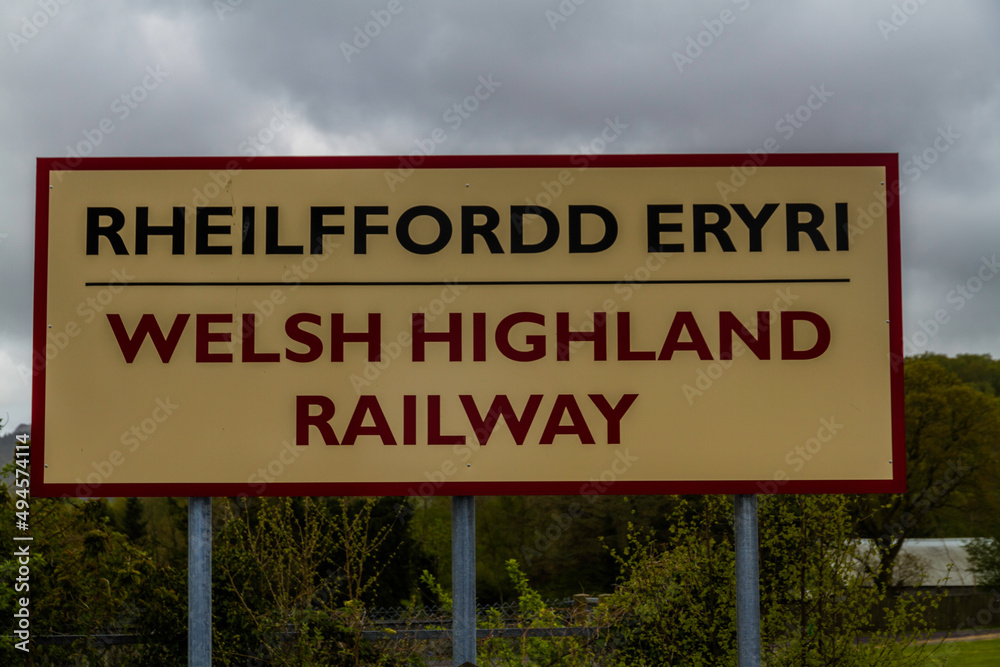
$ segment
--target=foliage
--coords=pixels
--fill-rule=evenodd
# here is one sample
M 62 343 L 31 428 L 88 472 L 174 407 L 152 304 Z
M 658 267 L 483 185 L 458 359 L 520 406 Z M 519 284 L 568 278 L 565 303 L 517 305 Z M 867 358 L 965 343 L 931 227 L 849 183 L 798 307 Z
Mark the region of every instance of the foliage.
M 926 609 L 937 606 L 939 597 L 928 595 L 913 595 L 894 598 L 865 563 L 881 560 L 881 545 L 866 546 L 858 537 L 850 499 L 840 496 L 766 496 L 761 498 L 760 527 L 763 644 L 767 647 L 767 664 L 781 667 L 822 665 L 855 666 L 921 665 L 936 645 L 924 642 L 929 629 L 924 618 Z
M 994 537 L 972 539 L 966 548 L 972 568 L 976 573 L 977 585 L 989 588 L 1000 587 L 1000 539 Z
M 77 641 L 67 646 L 34 647 L 52 664 L 76 664 L 84 659 L 91 664 L 124 664 L 177 665 L 184 660 L 185 590 L 183 574 L 157 563 L 125 536 L 115 530 L 105 501 L 32 498 L 29 591 L 32 636 L 55 634 L 95 635 L 121 633 L 139 634 L 148 638 L 150 643 L 121 647 L 102 646 L 100 642 Z M 0 517 L 0 539 L 12 545 L 13 507 L 9 493 L 3 493 L 4 502 Z M 9 624 L 13 616 L 14 586 L 0 587 L 0 611 Z M 0 571 L 11 581 L 18 566 L 9 549 L 0 559 Z M 11 642 L 5 642 L 0 650 L 1 663 L 13 664 L 16 654 Z
M 393 526 L 372 530 L 372 511 L 378 500 L 243 500 L 227 502 L 216 516 L 214 547 L 214 654 L 218 664 L 339 665 L 388 665 L 421 664 L 406 645 L 392 648 L 362 640 L 361 631 L 370 628 L 363 599 L 373 591 L 377 578 L 389 561 L 378 563 L 371 557 L 385 547 Z M 47 664 L 116 664 L 177 665 L 185 661 L 187 601 L 185 572 L 169 564 L 182 561 L 187 546 L 182 542 L 176 552 L 161 544 L 159 560 L 139 546 L 148 540 L 136 530 L 133 541 L 115 526 L 139 526 L 146 522 L 143 502 L 126 503 L 119 519 L 105 500 L 31 498 L 30 599 L 32 636 L 63 634 L 94 636 L 106 634 L 139 634 L 145 643 L 110 647 L 97 640 L 82 639 L 70 645 L 33 647 L 33 655 Z M 15 525 L 13 497 L 5 490 L 0 508 L 0 538 L 11 544 Z M 0 611 L 6 619 L 5 632 L 11 633 L 16 594 L 13 585 L 0 588 Z M 0 557 L 0 572 L 12 582 L 19 566 L 11 549 Z M 186 515 L 183 500 L 174 502 L 162 520 L 179 523 Z M 0 664 L 12 664 L 23 656 L 7 641 L 0 650 Z M 150 525 L 150 535 L 177 533 L 183 526 Z
M 139 498 L 131 497 L 126 499 L 122 518 L 120 523 L 121 527 L 121 532 L 132 542 L 137 544 L 143 541 L 146 536 L 147 530 L 147 522 L 145 518 L 145 513 L 142 501 Z
M 958 376 L 963 382 L 988 395 L 1000 396 L 1000 360 L 994 360 L 989 354 L 959 354 L 954 357 L 928 352 L 920 355 L 909 360 L 931 361 Z
M 554 599 L 577 593 L 611 592 L 617 575 L 617 564 L 604 545 L 624 548 L 630 519 L 659 532 L 666 531 L 669 507 L 673 500 L 664 496 L 625 497 L 594 495 L 579 496 L 512 496 L 480 497 L 476 499 L 477 563 L 477 597 L 480 603 L 491 604 L 516 599 L 517 593 L 506 571 L 506 563 L 513 557 L 544 597 Z M 424 497 L 409 500 L 409 520 L 417 551 L 424 559 L 414 571 L 429 570 L 446 589 L 451 586 L 450 497 Z
M 406 602 L 413 590 L 419 586 L 419 573 L 429 565 L 427 557 L 415 540 L 406 519 L 410 513 L 405 498 L 391 497 L 377 497 L 364 502 L 371 507 L 365 512 L 369 535 L 383 536 L 372 547 L 368 560 L 372 563 L 381 564 L 381 568 L 372 579 L 370 587 L 364 597 L 369 606 L 382 607 L 397 606 Z M 338 499 L 332 498 L 325 501 L 337 511 L 359 506 L 357 499 Z
M 774 496 L 761 498 L 760 521 L 762 637 L 764 663 L 776 667 L 919 665 L 935 647 L 921 641 L 927 628 L 922 615 L 937 599 L 912 596 L 895 600 L 861 563 L 879 554 L 868 553 L 857 538 L 849 500 L 839 496 Z M 730 498 L 711 496 L 682 501 L 672 513 L 672 527 L 665 543 L 658 543 L 647 533 L 633 529 L 627 550 L 615 554 L 622 566 L 622 581 L 610 603 L 612 610 L 625 613 L 614 637 L 614 665 L 735 665 L 735 571 Z
M 447 613 L 451 613 L 453 608 L 453 599 L 449 591 L 443 587 L 429 571 L 424 569 L 419 580 L 434 597 L 435 604 L 439 606 L 441 610 Z M 416 607 L 415 602 L 412 606 Z
M 621 568 L 621 583 L 608 605 L 625 620 L 613 635 L 615 654 L 612 664 L 624 667 L 681 664 L 696 666 L 729 664 L 735 661 L 735 593 L 734 556 L 730 518 L 733 511 L 723 496 L 706 496 L 701 499 L 680 502 L 672 510 L 667 538 L 663 544 L 657 543 L 650 534 L 630 524 L 627 546 L 611 552 Z
M 574 637 L 557 638 L 529 637 L 523 636 L 513 641 L 500 638 L 490 638 L 481 644 L 478 650 L 480 660 L 483 664 L 496 665 L 546 665 L 566 667 L 580 667 L 593 664 L 593 656 L 586 639 Z M 545 604 L 540 594 L 530 585 L 527 577 L 515 559 L 510 559 L 506 564 L 506 569 L 518 597 L 518 618 L 516 627 L 521 629 L 538 628 L 560 628 L 566 625 L 553 610 Z M 489 613 L 483 625 L 491 629 L 499 629 L 506 626 L 499 612 L 494 607 Z
M 389 529 L 370 531 L 371 513 L 377 502 L 373 499 L 332 503 L 303 498 L 273 498 L 249 500 L 244 498 L 225 502 L 222 526 L 215 541 L 216 582 L 214 586 L 214 651 L 220 664 L 244 664 L 249 660 L 276 665 L 406 665 L 408 660 L 362 639 L 361 631 L 368 628 L 363 598 L 370 592 L 385 564 L 371 561 L 385 540 Z
M 187 569 L 187 502 L 185 498 L 163 497 L 165 498 L 119 498 L 112 501 L 109 506 L 111 520 L 116 529 L 127 537 L 131 534 L 130 541 L 141 548 L 157 563 L 181 571 Z
M 906 538 L 939 535 L 945 536 L 956 515 L 962 515 L 965 526 L 977 516 L 994 523 L 1000 510 L 1000 497 L 996 492 L 995 480 L 1000 474 L 1000 452 L 995 445 L 1000 438 L 1000 399 L 966 384 L 955 374 L 945 369 L 933 358 L 920 357 L 906 360 L 905 368 L 905 411 L 907 462 L 907 490 L 905 494 L 858 497 L 856 514 L 860 519 L 861 535 L 880 540 L 884 546 L 876 571 L 880 581 L 885 584 L 890 580 L 892 565 Z M 985 520 L 978 528 L 982 532 L 987 528 Z

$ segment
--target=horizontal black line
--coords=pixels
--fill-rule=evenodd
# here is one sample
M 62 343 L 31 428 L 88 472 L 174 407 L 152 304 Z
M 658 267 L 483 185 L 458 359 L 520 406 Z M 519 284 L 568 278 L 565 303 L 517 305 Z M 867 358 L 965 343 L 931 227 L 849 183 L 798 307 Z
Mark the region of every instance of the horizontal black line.
M 452 285 L 475 286 L 564 286 L 587 285 L 648 284 L 671 285 L 694 284 L 773 284 L 796 283 L 850 283 L 850 278 L 777 278 L 773 279 L 686 279 L 664 280 L 528 280 L 521 281 L 501 280 L 469 281 L 460 280 L 450 281 L 348 281 L 280 282 L 174 281 L 142 282 L 86 282 L 84 286 L 93 287 L 113 286 L 126 287 L 191 287 L 196 286 L 235 287 L 248 286 L 255 287 L 274 286 L 278 287 L 293 286 L 352 287 L 383 286 L 433 286 Z

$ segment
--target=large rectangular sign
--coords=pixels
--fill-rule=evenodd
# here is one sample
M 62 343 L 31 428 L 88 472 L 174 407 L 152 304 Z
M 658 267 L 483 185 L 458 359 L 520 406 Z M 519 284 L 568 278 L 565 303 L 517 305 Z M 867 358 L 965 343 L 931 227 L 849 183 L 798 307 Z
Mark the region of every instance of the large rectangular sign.
M 898 180 L 896 155 L 533 156 L 393 158 L 125 158 L 38 161 L 33 422 L 41 495 L 297 495 L 900 492 L 905 486 L 902 410 Z

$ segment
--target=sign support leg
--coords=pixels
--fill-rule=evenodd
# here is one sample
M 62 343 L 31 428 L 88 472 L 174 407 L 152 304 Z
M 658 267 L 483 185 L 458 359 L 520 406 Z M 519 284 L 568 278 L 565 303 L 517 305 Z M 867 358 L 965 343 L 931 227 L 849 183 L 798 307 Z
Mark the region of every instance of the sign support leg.
M 758 536 L 758 504 L 756 495 L 734 495 L 735 519 L 735 547 L 738 667 L 761 667 L 760 606 Z
M 453 619 L 452 623 L 453 663 L 457 667 L 466 663 L 476 664 L 476 599 L 475 582 L 476 578 L 475 533 L 475 496 L 452 496 L 452 575 Z
M 188 503 L 188 667 L 211 667 L 212 644 L 212 499 L 208 497 L 189 497 Z

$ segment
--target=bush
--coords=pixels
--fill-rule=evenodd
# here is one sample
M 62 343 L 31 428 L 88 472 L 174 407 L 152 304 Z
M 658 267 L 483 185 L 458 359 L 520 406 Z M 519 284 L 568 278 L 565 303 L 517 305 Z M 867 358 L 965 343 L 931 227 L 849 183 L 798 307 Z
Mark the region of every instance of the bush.
M 324 501 L 307 498 L 268 498 L 225 501 L 222 525 L 216 534 L 214 550 L 215 576 L 213 605 L 215 657 L 220 664 L 295 665 L 321 664 L 335 666 L 377 665 L 386 667 L 421 663 L 417 657 L 362 638 L 362 633 L 368 626 L 364 597 L 370 593 L 386 563 L 377 563 L 373 557 L 388 535 L 388 527 L 371 531 L 371 514 L 376 499 Z
M 977 586 L 992 588 L 1000 586 L 1000 540 L 993 538 L 976 538 L 970 541 L 966 548 L 972 568 L 976 575 Z
M 923 618 L 926 607 L 936 605 L 936 598 L 913 596 L 893 600 L 885 586 L 880 584 L 872 565 L 879 562 L 878 554 L 865 549 L 857 538 L 848 500 L 839 496 L 761 496 L 759 514 L 762 650 L 763 663 L 774 667 L 826 665 L 854 667 L 921 665 L 937 646 L 923 642 L 928 629 Z M 690 500 L 679 500 L 671 516 L 672 525 L 665 543 L 657 543 L 648 535 L 633 528 L 627 548 L 616 554 L 623 576 L 610 605 L 621 621 L 613 633 L 614 665 L 736 665 L 735 570 L 733 541 L 732 502 L 730 497 L 707 496 Z M 885 625 L 876 629 L 872 621 L 879 612 Z

